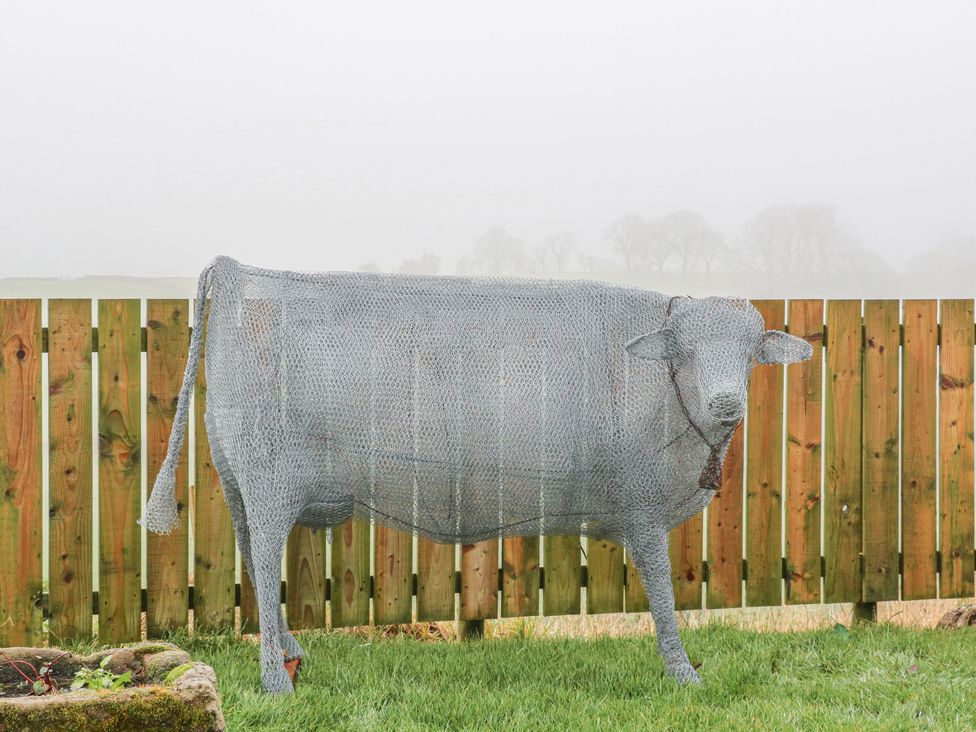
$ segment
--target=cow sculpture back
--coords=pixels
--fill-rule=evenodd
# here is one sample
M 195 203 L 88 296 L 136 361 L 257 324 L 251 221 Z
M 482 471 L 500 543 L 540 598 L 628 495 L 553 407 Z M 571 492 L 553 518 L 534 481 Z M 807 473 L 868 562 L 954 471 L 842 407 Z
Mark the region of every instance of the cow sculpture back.
M 285 625 L 278 601 L 281 556 L 292 525 L 330 527 L 354 515 L 446 542 L 469 542 L 506 535 L 581 534 L 613 539 L 631 550 L 648 592 L 667 669 L 681 681 L 697 681 L 675 630 L 666 539 L 668 530 L 703 508 L 714 494 L 728 442 L 743 413 L 747 379 L 754 362 L 785 363 L 810 357 L 809 344 L 777 331 L 764 331 L 759 313 L 745 301 L 721 298 L 692 299 L 584 281 L 539 281 L 346 273 L 305 274 L 253 268 L 220 256 L 201 274 L 190 355 L 169 447 L 143 520 L 150 531 L 171 532 L 177 521 L 173 482 L 203 338 L 202 319 L 208 297 L 206 428 L 243 557 L 258 592 L 262 638 L 262 680 L 267 691 L 292 690 L 280 657 L 303 654 Z

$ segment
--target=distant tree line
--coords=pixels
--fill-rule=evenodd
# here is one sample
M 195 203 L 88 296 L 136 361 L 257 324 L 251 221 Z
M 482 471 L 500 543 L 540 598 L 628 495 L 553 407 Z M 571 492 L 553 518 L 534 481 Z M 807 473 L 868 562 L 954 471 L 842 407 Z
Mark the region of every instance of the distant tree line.
M 560 231 L 545 237 L 538 245 L 531 245 L 499 226 L 492 227 L 476 239 L 471 249 L 456 260 L 456 273 L 497 276 L 524 276 L 557 274 L 575 271 L 598 272 L 712 272 L 759 271 L 773 273 L 888 272 L 892 269 L 878 254 L 859 243 L 838 220 L 833 207 L 784 205 L 766 207 L 748 222 L 737 237 L 731 240 L 711 226 L 702 214 L 684 209 L 653 219 L 632 212 L 621 216 L 608 226 L 595 254 L 581 250 L 572 232 Z M 420 258 L 404 260 L 393 270 L 401 273 L 440 274 L 442 262 L 435 254 L 425 253 Z M 972 242 L 953 240 L 945 245 L 946 249 L 963 250 Z M 359 267 L 364 271 L 376 271 L 380 267 L 373 261 Z

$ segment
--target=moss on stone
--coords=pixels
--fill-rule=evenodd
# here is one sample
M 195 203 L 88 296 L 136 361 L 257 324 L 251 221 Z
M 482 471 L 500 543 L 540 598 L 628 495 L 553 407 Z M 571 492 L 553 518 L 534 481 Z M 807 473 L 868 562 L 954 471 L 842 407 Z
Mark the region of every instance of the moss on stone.
M 135 729 L 158 730 L 213 730 L 213 718 L 204 708 L 187 704 L 169 689 L 147 688 L 134 693 L 94 692 L 86 698 L 66 699 L 64 703 L 39 704 L 28 708 L 12 704 L 0 704 L 0 729 L 72 730 L 72 732 L 117 732 Z
M 184 663 L 170 670 L 166 676 L 164 682 L 165 685 L 170 686 L 188 670 L 193 667 L 193 662 Z

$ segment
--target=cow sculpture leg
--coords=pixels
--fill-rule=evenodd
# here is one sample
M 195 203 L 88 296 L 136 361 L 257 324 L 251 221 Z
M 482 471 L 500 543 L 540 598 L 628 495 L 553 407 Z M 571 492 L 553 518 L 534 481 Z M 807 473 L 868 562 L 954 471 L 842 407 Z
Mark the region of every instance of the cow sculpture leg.
M 211 443 L 212 457 L 220 479 L 226 501 L 230 512 L 239 550 L 249 577 L 253 580 L 255 576 L 252 558 L 250 534 L 245 507 L 238 482 L 234 473 L 230 468 L 218 441 L 214 439 Z M 283 611 L 280 611 L 280 637 L 285 656 L 289 659 L 302 658 L 305 654 L 289 629 Z M 212 434 L 218 434 L 209 425 Z
M 659 652 L 669 675 L 681 684 L 700 683 L 700 677 L 691 664 L 678 634 L 666 531 L 639 531 L 640 537 L 632 543 L 633 557 L 648 598 L 655 625 Z

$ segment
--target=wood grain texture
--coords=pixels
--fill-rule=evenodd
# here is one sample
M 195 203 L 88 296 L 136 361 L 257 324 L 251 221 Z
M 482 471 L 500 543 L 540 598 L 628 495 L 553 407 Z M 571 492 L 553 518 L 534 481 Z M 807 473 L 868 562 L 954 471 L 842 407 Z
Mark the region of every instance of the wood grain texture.
M 861 357 L 862 333 L 861 300 L 830 300 L 827 305 L 827 340 L 825 385 L 824 488 L 823 504 L 825 546 L 824 602 L 855 602 L 861 599 L 860 561 L 862 524 L 861 483 L 862 371 Z
M 148 486 L 151 490 L 166 454 L 185 369 L 189 339 L 188 300 L 147 300 L 147 398 L 146 413 Z M 188 482 L 187 449 L 184 443 L 176 473 L 176 499 L 180 524 L 172 533 L 165 535 L 148 532 L 146 557 L 147 611 L 147 635 L 152 638 L 188 626 L 188 529 L 185 509 L 188 504 Z
M 624 550 L 620 545 L 604 539 L 589 538 L 587 542 L 587 572 L 586 605 L 588 614 L 613 613 L 622 612 L 624 608 L 624 579 L 625 575 Z
M 579 614 L 581 607 L 581 552 L 580 537 L 573 535 L 554 535 L 543 537 L 544 590 L 543 595 L 543 613 L 548 616 L 554 615 Z
M 672 584 L 674 592 L 676 609 L 682 610 L 691 609 L 700 609 L 702 605 L 703 528 L 704 523 L 702 514 L 698 513 L 670 531 L 669 538 L 669 548 Z
M 786 457 L 785 555 L 786 559 L 785 596 L 787 604 L 815 603 L 820 601 L 821 571 L 820 511 L 821 507 L 823 329 L 823 302 L 819 300 L 792 300 L 789 305 L 789 326 L 791 334 L 806 340 L 814 350 L 809 360 L 787 366 Z
M 488 619 L 497 617 L 497 598 L 499 587 L 498 574 L 499 542 L 496 538 L 461 546 L 461 587 L 459 601 L 459 619 L 464 620 Z
M 974 592 L 974 520 L 973 381 L 974 313 L 972 300 L 941 300 L 942 333 L 940 365 L 940 464 L 941 468 L 940 513 L 940 546 L 942 561 L 940 580 L 940 597 L 971 597 Z
M 48 347 L 50 535 L 49 625 L 52 641 L 57 644 L 67 640 L 87 641 L 91 639 L 93 629 L 92 600 L 93 577 L 92 552 L 93 453 L 92 448 L 92 305 L 91 299 L 53 299 L 48 302 L 49 343 Z
M 286 611 L 289 628 L 293 630 L 302 629 L 325 628 L 326 624 L 326 541 L 325 532 L 296 524 L 289 535 L 286 551 Z
M 782 569 L 781 552 L 782 526 L 781 522 L 783 473 L 782 468 L 783 390 L 784 366 L 779 363 L 754 366 L 749 383 L 746 448 L 746 557 L 748 564 L 746 587 L 747 604 L 751 606 L 776 605 L 781 603 Z M 785 306 L 782 300 L 758 300 L 752 302 L 764 319 L 766 328 L 782 330 L 785 323 Z
M 900 304 L 897 300 L 869 300 L 864 303 L 863 397 L 862 459 L 863 542 L 862 546 L 863 562 L 862 599 L 867 602 L 898 599 L 899 573 L 898 522 L 899 484 L 898 475 L 899 453 L 898 449 Z
M 332 627 L 342 627 L 364 625 L 369 622 L 370 567 L 370 527 L 368 522 L 358 518 L 353 518 L 339 525 L 333 532 L 330 606 Z
M 632 613 L 649 612 L 649 603 L 636 566 L 631 555 L 627 553 L 626 561 L 625 612 Z
M 418 537 L 418 552 L 417 621 L 453 620 L 455 616 L 455 555 L 456 545 L 439 543 L 425 537 Z
M 0 460 L 0 609 L 0 646 L 37 645 L 42 639 L 42 550 L 41 399 L 41 301 L 36 299 L 0 300 Z
M 241 573 L 240 606 L 240 633 L 245 634 L 255 634 L 260 632 L 258 604 L 253 584 L 245 567 L 242 563 Z
M 540 541 L 538 537 L 505 537 L 502 542 L 502 617 L 536 616 L 539 612 L 540 566 Z
M 403 531 L 377 525 L 375 529 L 375 573 L 374 624 L 410 623 L 412 613 L 412 535 Z
M 936 598 L 937 593 L 937 500 L 936 479 L 938 462 L 936 446 L 938 363 L 938 305 L 936 300 L 905 300 L 904 305 L 904 345 L 902 355 L 902 551 L 903 555 L 902 596 L 905 600 Z
M 195 387 L 194 410 L 195 430 L 194 513 L 193 520 L 194 542 L 194 629 L 203 632 L 219 632 L 235 629 L 235 538 L 229 510 L 227 506 L 219 476 L 214 466 L 204 417 L 206 408 L 207 389 L 205 372 L 206 350 L 205 332 Z M 242 632 L 258 632 L 257 608 L 250 582 L 242 578 L 241 607 Z M 205 327 L 205 321 L 193 327 Z
M 742 601 L 743 509 L 744 471 L 744 427 L 741 423 L 734 432 L 724 461 L 720 488 L 707 508 L 707 546 L 708 576 L 706 584 L 706 607 L 711 608 L 741 607 Z
M 101 642 L 113 643 L 139 640 L 141 633 L 141 537 L 137 521 L 140 517 L 141 447 L 141 345 L 140 300 L 99 300 L 98 308 L 99 358 L 98 378 L 99 394 L 98 428 L 99 432 L 99 600 L 98 635 Z

